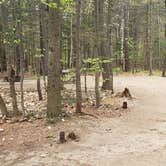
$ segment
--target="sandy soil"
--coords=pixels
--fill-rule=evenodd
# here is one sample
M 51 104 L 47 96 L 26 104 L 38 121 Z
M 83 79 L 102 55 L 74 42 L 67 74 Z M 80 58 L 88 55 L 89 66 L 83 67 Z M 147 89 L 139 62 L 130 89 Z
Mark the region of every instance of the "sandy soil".
M 32 148 L 28 146 L 21 149 L 1 150 L 0 148 L 0 166 L 165 166 L 166 164 L 166 99 L 165 101 L 166 93 L 166 79 L 158 77 L 131 77 L 133 76 L 125 77 L 121 76 L 115 78 L 115 87 L 116 91 L 124 89 L 124 87 L 128 87 L 136 98 L 136 99 L 129 102 L 130 112 L 120 117 L 114 118 L 104 118 L 100 119 L 86 118 L 79 118 L 72 121 L 68 127 L 72 129 L 72 126 L 78 126 L 76 131 L 80 136 L 80 142 L 71 142 L 61 145 L 57 145 L 55 141 L 45 141 L 38 147 Z M 89 78 L 92 87 L 93 78 Z

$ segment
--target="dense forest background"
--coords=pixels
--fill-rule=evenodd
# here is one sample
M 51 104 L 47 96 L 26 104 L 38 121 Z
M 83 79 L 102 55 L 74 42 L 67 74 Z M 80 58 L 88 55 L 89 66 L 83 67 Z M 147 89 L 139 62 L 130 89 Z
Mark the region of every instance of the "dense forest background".
M 61 96 L 62 82 L 75 77 L 76 83 L 76 112 L 81 113 L 81 108 L 82 98 L 80 78 L 81 74 L 85 74 L 85 80 L 88 73 L 95 73 L 95 82 L 96 106 L 100 106 L 99 80 L 101 74 L 103 77 L 103 82 L 102 89 L 107 90 L 113 90 L 113 73 L 122 71 L 126 73 L 130 71 L 134 73 L 143 70 L 148 71 L 149 75 L 153 75 L 153 71 L 160 71 L 162 76 L 165 76 L 166 66 L 166 8 L 165 10 L 166 2 L 163 0 L 81 0 L 76 1 L 72 0 L 21 0 L 0 0 L 0 71 L 3 73 L 8 73 L 8 77 L 4 78 L 9 82 L 14 111 L 16 114 L 18 110 L 15 92 L 14 83 L 16 78 L 20 78 L 22 95 L 21 96 L 22 109 L 24 113 L 24 104 L 23 81 L 27 73 L 31 75 L 36 75 L 39 100 L 42 100 L 40 80 L 42 78 L 48 94 L 48 117 L 54 117 L 61 112 Z

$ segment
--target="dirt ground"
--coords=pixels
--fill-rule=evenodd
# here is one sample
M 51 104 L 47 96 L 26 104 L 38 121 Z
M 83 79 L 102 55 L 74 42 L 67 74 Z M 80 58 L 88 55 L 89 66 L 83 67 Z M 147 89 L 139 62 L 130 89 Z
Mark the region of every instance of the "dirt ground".
M 57 124 L 49 125 L 40 120 L 33 123 L 22 123 L 18 125 L 12 123 L 10 128 L 4 124 L 0 126 L 0 128 L 5 128 L 4 132 L 0 132 L 0 166 L 166 166 L 166 99 L 165 101 L 166 93 L 166 79 L 158 77 L 135 76 L 119 76 L 115 78 L 115 87 L 116 91 L 120 91 L 127 87 L 130 89 L 135 98 L 135 99 L 129 102 L 129 111 L 121 116 L 112 118 L 108 117 L 96 118 L 88 116 L 82 117 L 74 117 Z M 58 135 L 59 131 L 64 131 L 67 133 L 73 130 L 79 135 L 79 142 L 70 141 L 62 145 L 57 143 Z M 92 89 L 94 80 L 91 76 L 88 80 L 90 87 Z M 36 138 L 31 141 L 31 134 L 29 133 L 36 134 Z M 24 127 L 30 127 L 31 131 L 25 132 Z M 33 81 L 27 81 L 27 84 L 33 85 Z M 71 89 L 75 87 L 67 87 Z M 15 132 L 14 137 L 11 136 Z M 20 146 L 13 146 L 16 144 Z

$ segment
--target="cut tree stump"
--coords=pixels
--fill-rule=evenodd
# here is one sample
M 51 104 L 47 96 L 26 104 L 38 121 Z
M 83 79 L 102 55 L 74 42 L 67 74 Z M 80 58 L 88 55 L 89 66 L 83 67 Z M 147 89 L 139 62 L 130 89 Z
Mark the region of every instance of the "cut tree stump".
M 67 139 L 72 141 L 79 142 L 79 136 L 74 133 L 75 132 L 70 132 L 67 137 Z
M 128 103 L 127 102 L 123 102 L 123 106 L 122 107 L 123 109 L 127 109 L 128 107 Z
M 132 98 L 130 91 L 128 88 L 125 88 L 123 92 L 122 93 L 122 97 L 131 98 Z
M 63 131 L 62 130 L 59 134 L 59 143 L 61 143 L 62 144 L 66 142 L 65 136 L 65 132 Z
M 67 138 L 72 140 L 76 140 L 77 138 L 76 134 L 73 132 L 72 132 L 68 134 Z
M 122 92 L 118 92 L 115 96 L 116 97 L 121 97 L 121 98 L 125 97 L 130 99 L 134 99 L 133 98 L 131 94 L 129 89 L 127 88 L 125 88 Z

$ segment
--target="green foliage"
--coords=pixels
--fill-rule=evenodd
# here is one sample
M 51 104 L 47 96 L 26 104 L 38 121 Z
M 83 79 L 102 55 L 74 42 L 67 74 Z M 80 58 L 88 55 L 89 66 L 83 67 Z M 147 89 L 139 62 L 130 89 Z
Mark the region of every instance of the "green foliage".
M 41 4 L 42 3 L 46 5 L 51 8 L 57 8 L 57 4 L 54 2 L 47 2 L 47 0 L 41 0 Z
M 73 81 L 75 80 L 75 69 L 69 69 L 68 71 L 67 69 L 68 73 L 66 73 L 66 74 L 62 76 L 61 80 L 64 82 Z
M 41 49 L 39 48 L 36 49 L 36 54 L 33 56 L 36 58 L 40 58 L 44 57 L 44 54 L 41 53 Z
M 60 0 L 60 8 L 63 12 L 68 13 L 73 13 L 74 12 L 74 8 L 73 7 L 74 1 L 72 0 Z M 50 8 L 57 8 L 57 3 L 53 2 L 53 0 L 49 2 L 46 1 L 48 0 L 41 0 L 41 4 L 42 3 L 49 7 Z
M 4 0 L 0 0 L 0 5 L 4 3 L 6 1 Z
M 40 43 L 40 14 L 41 6 L 45 8 L 43 11 L 46 18 L 42 19 L 48 23 L 49 18 L 46 10 L 47 7 L 55 9 L 57 8 L 57 1 L 53 0 L 0 0 L 1 13 L 0 20 L 0 35 L 2 48 L 7 44 L 13 53 L 17 45 L 23 44 L 24 52 L 28 58 L 41 58 L 45 55 L 42 54 L 40 49 L 36 49 L 35 47 L 39 47 Z M 129 51 L 128 54 L 130 62 L 130 66 L 133 66 L 133 63 L 139 63 L 140 67 L 145 61 L 146 48 L 147 18 L 147 4 L 150 2 L 146 0 L 131 0 L 129 4 L 121 0 L 112 0 L 111 2 L 113 7 L 111 15 L 111 23 L 107 26 L 111 27 L 112 39 L 111 44 L 113 49 L 113 65 L 120 69 L 122 56 L 121 51 L 121 30 L 120 30 L 122 15 L 121 10 L 121 6 L 128 7 L 125 5 L 129 5 L 129 27 L 124 27 L 129 29 L 129 38 L 127 38 Z M 80 37 L 81 45 L 80 49 L 84 59 L 83 62 L 82 71 L 90 71 L 94 72 L 97 71 L 104 72 L 102 67 L 104 63 L 110 63 L 112 60 L 91 57 L 95 57 L 93 50 L 96 46 L 95 25 L 94 4 L 93 0 L 82 1 L 81 16 L 81 28 Z M 75 0 L 60 0 L 61 20 L 61 31 L 62 36 L 61 41 L 62 55 L 61 62 L 64 67 L 68 69 L 71 43 L 71 38 L 73 38 L 73 42 L 74 44 L 75 33 Z M 151 35 L 152 43 L 152 50 L 154 62 L 153 61 L 155 67 L 158 53 L 158 38 L 160 35 L 160 53 L 161 57 L 166 55 L 166 41 L 164 36 L 165 12 L 164 1 L 152 0 L 152 31 Z M 105 23 L 107 22 L 107 14 L 108 0 L 106 0 L 105 3 L 104 13 Z M 99 36 L 103 36 L 104 41 L 106 37 L 106 23 L 105 25 L 105 29 L 99 32 Z M 18 22 L 22 27 L 21 38 L 18 34 Z M 64 80 L 70 80 L 70 77 L 73 77 L 73 73 L 65 76 Z M 160 21 L 160 25 L 158 25 L 158 16 Z M 75 54 L 73 50 L 73 59 L 75 58 Z M 103 41 L 100 38 L 99 43 Z M 73 43 L 72 48 L 75 48 Z M 84 53 L 84 48 L 85 50 L 85 56 Z
M 92 72 L 97 72 L 95 71 L 103 72 L 103 68 L 102 65 L 107 63 L 111 63 L 113 61 L 111 59 L 107 59 L 95 58 L 90 58 L 83 60 L 83 61 L 86 67 L 88 63 L 90 66 L 90 68 L 87 68 L 85 67 L 82 69 L 83 71 L 88 70 Z

